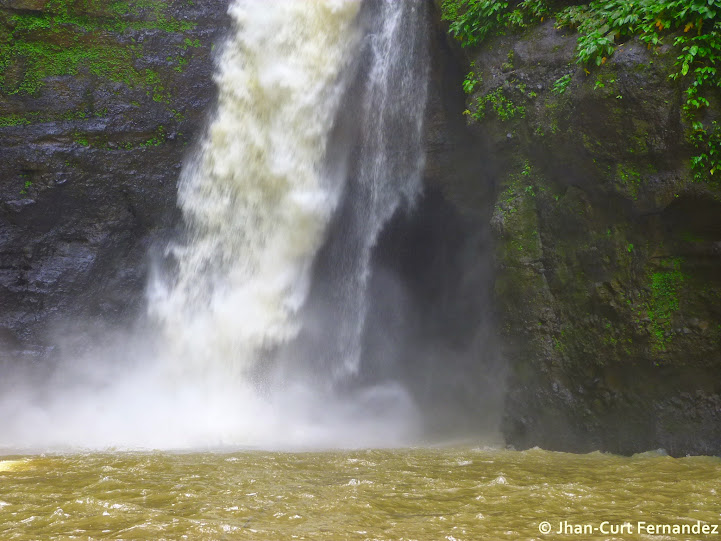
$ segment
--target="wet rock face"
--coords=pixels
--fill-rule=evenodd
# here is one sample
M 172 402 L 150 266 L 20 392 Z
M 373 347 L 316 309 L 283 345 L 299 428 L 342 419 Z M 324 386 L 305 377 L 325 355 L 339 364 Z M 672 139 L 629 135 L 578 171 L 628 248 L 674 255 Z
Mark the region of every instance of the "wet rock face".
M 717 179 L 696 180 L 689 166 L 688 121 L 682 111 L 683 85 L 668 79 L 678 52 L 667 47 L 654 54 L 643 44 L 630 40 L 600 68 L 586 71 L 575 62 L 576 35 L 557 31 L 549 21 L 522 34 L 493 38 L 477 50 L 454 50 L 464 75 L 473 70 L 477 81 L 465 104 L 475 143 L 470 152 L 481 168 L 443 182 L 450 199 L 480 210 L 491 204 L 488 222 L 495 244 L 495 306 L 505 362 L 509 367 L 503 429 L 509 444 L 572 451 L 604 450 L 628 453 L 663 447 L 672 454 L 721 454 L 721 428 L 717 422 L 721 400 L 721 234 L 721 186 Z M 467 195 L 473 183 L 490 201 L 480 202 Z M 714 104 L 707 114 L 717 115 L 719 108 Z
M 214 44 L 220 40 L 227 24 L 227 0 L 152 2 L 136 3 L 101 0 L 60 1 L 8 0 L 0 4 L 0 194 L 0 350 L 5 355 L 42 356 L 52 341 L 50 330 L 62 324 L 82 326 L 123 321 L 136 314 L 142 303 L 149 247 L 162 244 L 176 220 L 176 184 L 183 159 L 197 137 L 215 94 L 212 78 Z

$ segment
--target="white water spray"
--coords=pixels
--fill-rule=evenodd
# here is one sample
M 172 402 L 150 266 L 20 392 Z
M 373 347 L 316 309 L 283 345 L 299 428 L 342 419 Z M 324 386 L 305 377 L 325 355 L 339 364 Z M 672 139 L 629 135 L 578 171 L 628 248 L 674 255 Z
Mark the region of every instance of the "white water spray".
M 28 379 L 27 388 L 0 398 L 0 413 L 4 412 L 0 446 L 35 448 L 120 447 L 140 448 L 257 447 L 266 448 L 397 445 L 408 442 L 420 423 L 408 394 L 395 384 L 366 388 L 341 398 L 321 394 L 306 381 L 259 388 L 252 374 L 282 349 L 282 362 L 303 361 L 293 355 L 294 340 L 301 329 L 316 254 L 328 236 L 328 225 L 342 200 L 350 203 L 349 234 L 338 242 L 337 305 L 326 315 L 327 331 L 315 353 L 333 363 L 325 368 L 331 380 L 358 372 L 371 251 L 381 229 L 404 200 L 411 201 L 418 188 L 422 161 L 420 137 L 425 98 L 426 73 L 420 0 L 372 2 L 375 24 L 365 39 L 357 23 L 362 0 L 234 0 L 229 10 L 236 28 L 219 56 L 217 109 L 198 151 L 180 178 L 179 198 L 188 237 L 168 250 L 178 269 L 170 280 L 156 275 L 149 285 L 149 311 L 160 335 L 148 342 L 121 339 L 131 345 L 65 365 L 42 387 Z M 370 57 L 361 92 L 362 114 L 353 171 L 328 166 L 329 140 L 355 65 L 363 53 Z
M 342 188 L 343 178 L 325 178 L 322 167 L 328 138 L 344 87 L 343 72 L 358 36 L 353 24 L 360 5 L 359 0 L 332 0 L 318 1 L 276 0 L 260 5 L 254 0 L 237 0 L 230 9 L 238 32 L 228 41 L 220 61 L 218 110 L 196 160 L 182 175 L 178 197 L 189 231 L 189 242 L 173 249 L 179 265 L 177 280 L 169 286 L 156 280 L 151 291 L 150 311 L 162 322 L 171 360 L 179 370 L 203 374 L 220 370 L 237 374 L 253 366 L 264 349 L 272 348 L 294 336 L 297 329 L 296 315 L 305 300 L 311 266 Z
M 428 66 L 426 37 L 423 31 L 424 16 L 421 2 L 384 0 L 380 5 L 378 18 L 382 23 L 377 33 L 371 35 L 369 44 L 372 63 L 364 92 L 361 135 L 356 184 L 349 189 L 350 203 L 345 210 L 352 225 L 349 233 L 343 241 L 344 246 L 334 254 L 344 271 L 338 282 L 337 303 L 342 314 L 337 319 L 337 341 L 325 350 L 338 361 L 334 363 L 333 370 L 338 378 L 358 374 L 362 356 L 362 341 L 368 310 L 368 284 L 371 272 L 372 251 L 383 228 L 402 204 L 412 206 L 420 190 L 423 166 L 422 131 L 427 95 Z

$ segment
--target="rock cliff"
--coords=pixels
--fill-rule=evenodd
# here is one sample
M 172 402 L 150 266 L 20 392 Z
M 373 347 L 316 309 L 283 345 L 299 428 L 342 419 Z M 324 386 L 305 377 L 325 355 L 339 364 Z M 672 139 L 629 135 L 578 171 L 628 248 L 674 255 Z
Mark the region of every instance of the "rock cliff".
M 55 341 L 48 332 L 74 320 L 100 325 L 132 319 L 143 302 L 148 247 L 165 238 L 176 214 L 176 184 L 182 161 L 195 138 L 214 99 L 213 48 L 227 25 L 225 0 L 125 1 L 103 0 L 3 0 L 0 4 L 0 270 L 0 350 L 14 356 L 42 357 Z
M 439 178 L 450 198 L 473 202 L 471 194 L 488 194 L 493 204 L 488 216 L 495 247 L 494 301 L 504 362 L 510 367 L 502 428 L 509 444 L 578 451 L 598 449 L 627 453 L 662 447 L 672 454 L 721 452 L 721 302 L 721 183 L 712 177 L 695 178 L 690 166 L 689 121 L 683 113 L 683 85 L 669 78 L 679 52 L 668 45 L 654 51 L 635 39 L 628 40 L 600 68 L 586 69 L 575 62 L 577 36 L 548 20 L 523 32 L 492 38 L 473 50 L 454 46 L 445 63 L 457 62 L 468 76 L 466 115 L 475 142 L 466 144 L 465 153 L 478 162 L 475 172 L 467 167 L 461 182 Z M 713 96 L 707 115 L 718 118 L 720 97 Z

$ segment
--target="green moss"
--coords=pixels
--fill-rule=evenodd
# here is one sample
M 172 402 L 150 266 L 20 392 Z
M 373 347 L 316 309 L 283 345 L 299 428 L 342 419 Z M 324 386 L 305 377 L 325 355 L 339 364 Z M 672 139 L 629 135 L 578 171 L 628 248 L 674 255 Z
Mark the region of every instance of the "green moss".
M 84 147 L 89 147 L 107 151 L 116 151 L 142 149 L 154 147 L 157 147 L 167 142 L 167 131 L 165 126 L 158 126 L 151 137 L 142 141 L 128 141 L 118 144 L 111 144 L 105 136 L 101 134 L 89 134 L 76 131 L 72 134 L 74 142 Z
M 507 56 L 507 61 L 503 63 L 501 67 L 503 71 L 509 71 L 513 70 L 514 66 L 513 64 L 514 60 L 514 51 L 510 50 Z
M 620 163 L 616 167 L 616 181 L 620 187 L 622 192 L 630 197 L 634 200 L 637 200 L 642 181 L 642 175 L 636 170 L 634 166 Z
M 558 134 L 559 130 L 559 117 L 561 106 L 561 104 L 558 99 L 550 98 L 544 102 L 544 107 L 546 111 L 546 115 L 545 115 L 548 120 L 548 127 L 552 135 Z
M 90 146 L 89 140 L 88 140 L 87 136 L 83 135 L 76 131 L 77 132 L 73 132 L 73 141 L 77 143 L 82 146 L 86 147 Z
M 24 182 L 23 188 L 20 192 L 20 195 L 27 195 L 28 191 L 32 186 L 32 182 L 29 180 L 25 179 Z M 25 176 L 21 174 L 21 178 L 25 178 Z
M 25 115 L 12 114 L 10 115 L 0 116 L 0 127 L 8 127 L 28 125 L 32 123 L 31 116 Z
M 665 261 L 668 268 L 664 270 L 651 273 L 649 279 L 650 298 L 646 306 L 648 318 L 651 322 L 653 351 L 658 352 L 665 351 L 671 339 L 672 320 L 674 315 L 679 309 L 679 298 L 681 287 L 685 279 L 681 271 L 682 259 L 677 258 Z
M 43 85 L 47 78 L 57 76 L 77 75 L 81 69 L 87 70 L 94 75 L 131 86 L 142 84 L 149 74 L 147 69 L 144 73 L 136 71 L 132 64 L 132 51 L 108 45 L 97 45 L 91 48 L 81 45 L 66 47 L 50 43 L 21 41 L 13 44 L 8 56 L 23 65 L 23 76 L 16 81 L 8 81 L 7 76 L 0 78 L 0 83 L 7 94 L 35 94 Z
M 51 111 L 39 112 L 30 112 L 22 114 L 15 114 L 0 116 L 0 127 L 4 127 L 23 126 L 48 122 L 67 121 L 84 120 L 93 117 L 100 118 L 108 116 L 108 110 L 105 108 L 96 112 L 82 111 L 77 111 L 55 112 Z
M 131 2 L 110 2 L 106 0 L 87 0 L 65 1 L 55 0 L 48 3 L 43 12 L 15 13 L 9 16 L 6 24 L 0 32 L 0 92 L 7 94 L 36 94 L 50 77 L 75 76 L 84 71 L 102 79 L 122 83 L 130 87 L 148 87 L 156 101 L 168 101 L 168 95 L 160 82 L 158 73 L 152 70 L 136 68 L 136 60 L 144 55 L 143 46 L 133 42 L 133 34 L 139 31 L 156 30 L 171 33 L 188 32 L 195 24 L 173 19 L 167 15 L 167 4 L 160 0 L 138 0 Z M 185 51 L 190 47 L 199 46 L 199 42 L 186 38 L 178 50 Z
M 178 72 L 181 73 L 187 64 L 187 60 L 182 56 L 178 55 L 175 57 L 170 56 L 165 59 L 172 64 L 177 64 L 173 69 Z
M 139 148 L 157 147 L 166 142 L 167 136 L 165 129 L 162 125 L 157 128 L 156 133 L 154 136 L 143 142 L 138 145 Z
M 502 260 L 522 264 L 521 260 L 537 259 L 541 257 L 541 246 L 539 232 L 537 210 L 538 174 L 527 160 L 519 164 L 517 172 L 510 175 L 504 180 L 504 189 L 498 196 L 495 211 L 504 221 L 504 236 L 498 247 Z
M 202 45 L 198 39 L 192 40 L 190 38 L 186 38 L 184 41 L 183 45 L 181 46 L 181 50 L 186 51 L 190 48 L 198 48 Z
M 633 154 L 646 154 L 649 150 L 648 141 L 649 137 L 648 133 L 651 126 L 648 122 L 635 119 L 634 121 L 635 125 L 635 129 L 634 133 L 631 137 L 631 145 L 628 151 Z

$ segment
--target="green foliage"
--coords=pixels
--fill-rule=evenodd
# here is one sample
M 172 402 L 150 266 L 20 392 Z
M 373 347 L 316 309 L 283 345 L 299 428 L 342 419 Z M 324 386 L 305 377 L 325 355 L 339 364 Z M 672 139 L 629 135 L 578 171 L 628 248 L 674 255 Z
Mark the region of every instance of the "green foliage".
M 579 31 L 578 58 L 579 62 L 600 65 L 614 52 L 617 43 L 626 38 L 637 35 L 650 46 L 656 46 L 662 44 L 662 32 L 682 28 L 688 31 L 702 19 L 716 17 L 716 0 L 637 0 L 630 2 L 623 0 L 593 0 L 587 4 L 568 7 L 557 14 L 557 27 L 569 26 Z
M 721 88 L 721 80 L 718 76 L 718 67 L 721 63 L 721 0 L 638 0 L 631 2 L 624 0 L 595 0 L 585 5 L 568 7 L 557 15 L 557 25 L 577 28 L 579 33 L 577 54 L 579 63 L 601 65 L 613 53 L 618 43 L 632 36 L 637 36 L 651 48 L 663 44 L 664 33 L 676 32 L 674 45 L 681 48 L 681 54 L 677 59 L 675 72 L 670 76 L 674 79 L 691 78 L 686 94 L 685 111 L 691 116 L 700 109 L 707 107 L 710 101 L 702 94 L 707 88 Z M 719 155 L 718 128 L 714 125 L 705 127 L 696 121 L 691 139 L 699 152 L 691 161 L 697 179 L 703 179 L 707 175 L 713 175 L 719 168 Z
M 452 0 L 444 0 L 442 7 L 442 19 L 451 21 L 449 30 L 454 37 L 460 41 L 463 47 L 472 46 L 481 42 L 492 31 L 503 26 L 502 22 L 508 8 L 509 3 L 505 1 Z
M 525 28 L 537 21 L 542 20 L 549 10 L 545 0 L 525 0 L 521 1 L 505 0 L 444 0 L 442 4 L 442 19 L 450 21 L 449 32 L 465 47 L 478 45 L 491 34 L 506 29 L 520 29 Z
M 450 32 L 464 47 L 478 45 L 489 35 L 509 29 L 523 28 L 548 16 L 555 16 L 557 28 L 567 27 L 578 30 L 577 61 L 583 65 L 602 66 L 623 41 L 636 36 L 653 49 L 661 45 L 668 36 L 674 36 L 673 45 L 680 49 L 672 79 L 688 81 L 684 110 L 694 123 L 690 139 L 698 151 L 691 161 L 697 179 L 702 180 L 714 175 L 720 168 L 721 147 L 718 123 L 711 121 L 701 121 L 699 113 L 710 104 L 707 94 L 708 90 L 721 88 L 719 69 L 721 62 L 721 0 L 593 0 L 564 7 L 552 12 L 545 1 L 491 0 L 444 0 L 442 6 L 443 19 L 450 21 Z M 555 93 L 564 94 L 571 77 L 558 79 L 552 88 Z M 475 89 L 475 84 L 468 79 L 469 94 Z M 487 99 L 498 102 L 501 96 L 497 94 Z M 594 88 L 603 88 L 606 84 L 599 80 Z
M 559 94 L 564 94 L 567 88 L 570 83 L 572 78 L 572 74 L 568 74 L 561 77 L 557 80 L 555 82 L 552 89 L 553 92 Z
M 690 139 L 698 153 L 690 159 L 698 180 L 703 180 L 707 174 L 713 176 L 721 167 L 721 130 L 716 120 L 705 125 L 698 117 L 700 110 L 709 106 L 711 102 L 703 95 L 709 88 L 721 89 L 721 79 L 718 75 L 718 69 L 721 64 L 721 20 L 715 20 L 709 31 L 701 32 L 704 19 L 700 17 L 697 22 L 698 30 L 695 34 L 684 33 L 676 38 L 674 45 L 681 47 L 681 55 L 678 56 L 676 66 L 678 71 L 670 76 L 675 79 L 690 78 L 691 81 L 685 92 L 686 98 L 684 109 L 686 113 L 693 121 Z M 713 3 L 716 10 L 712 13 L 717 19 L 721 19 L 721 2 Z M 704 15 L 710 15 L 710 11 L 704 11 Z
M 568 7 L 557 15 L 557 27 L 569 26 L 578 30 L 579 34 L 577 53 L 579 62 L 600 65 L 613 53 L 617 39 L 640 33 L 651 42 L 658 43 L 656 28 L 663 28 L 663 23 L 657 23 L 662 2 L 652 0 L 638 0 L 634 2 L 628 2 L 624 0 L 595 0 L 586 5 Z
M 472 94 L 476 88 L 482 81 L 479 75 L 472 71 L 467 74 L 467 75 L 462 84 L 464 92 L 467 94 Z
M 25 179 L 23 187 L 21 191 L 20 190 L 20 195 L 27 195 L 28 191 L 32 186 L 32 182 L 31 181 L 26 179 L 25 175 L 21 175 L 21 178 Z
M 693 126 L 694 130 L 691 136 L 691 141 L 693 142 L 698 154 L 692 157 L 691 161 L 692 165 L 696 172 L 696 176 L 698 180 L 703 180 L 703 173 L 707 171 L 712 176 L 717 172 L 721 170 L 721 127 L 718 122 L 713 120 L 707 129 L 702 122 L 695 122 Z
M 594 86 L 594 90 L 603 89 L 606 87 L 606 83 L 612 85 L 616 83 L 616 79 L 614 78 L 603 80 L 599 73 L 599 75 L 596 80 Z
M 476 120 L 482 120 L 485 116 L 488 109 L 494 112 L 501 121 L 506 122 L 514 119 L 518 117 L 523 118 L 527 112 L 524 106 L 515 104 L 505 93 L 503 87 L 499 87 L 494 90 L 478 97 L 476 101 L 476 110 L 473 112 L 467 110 L 466 113 Z
M 522 176 L 528 177 L 531 175 L 532 169 L 529 161 L 527 159 L 524 163 L 521 173 Z

